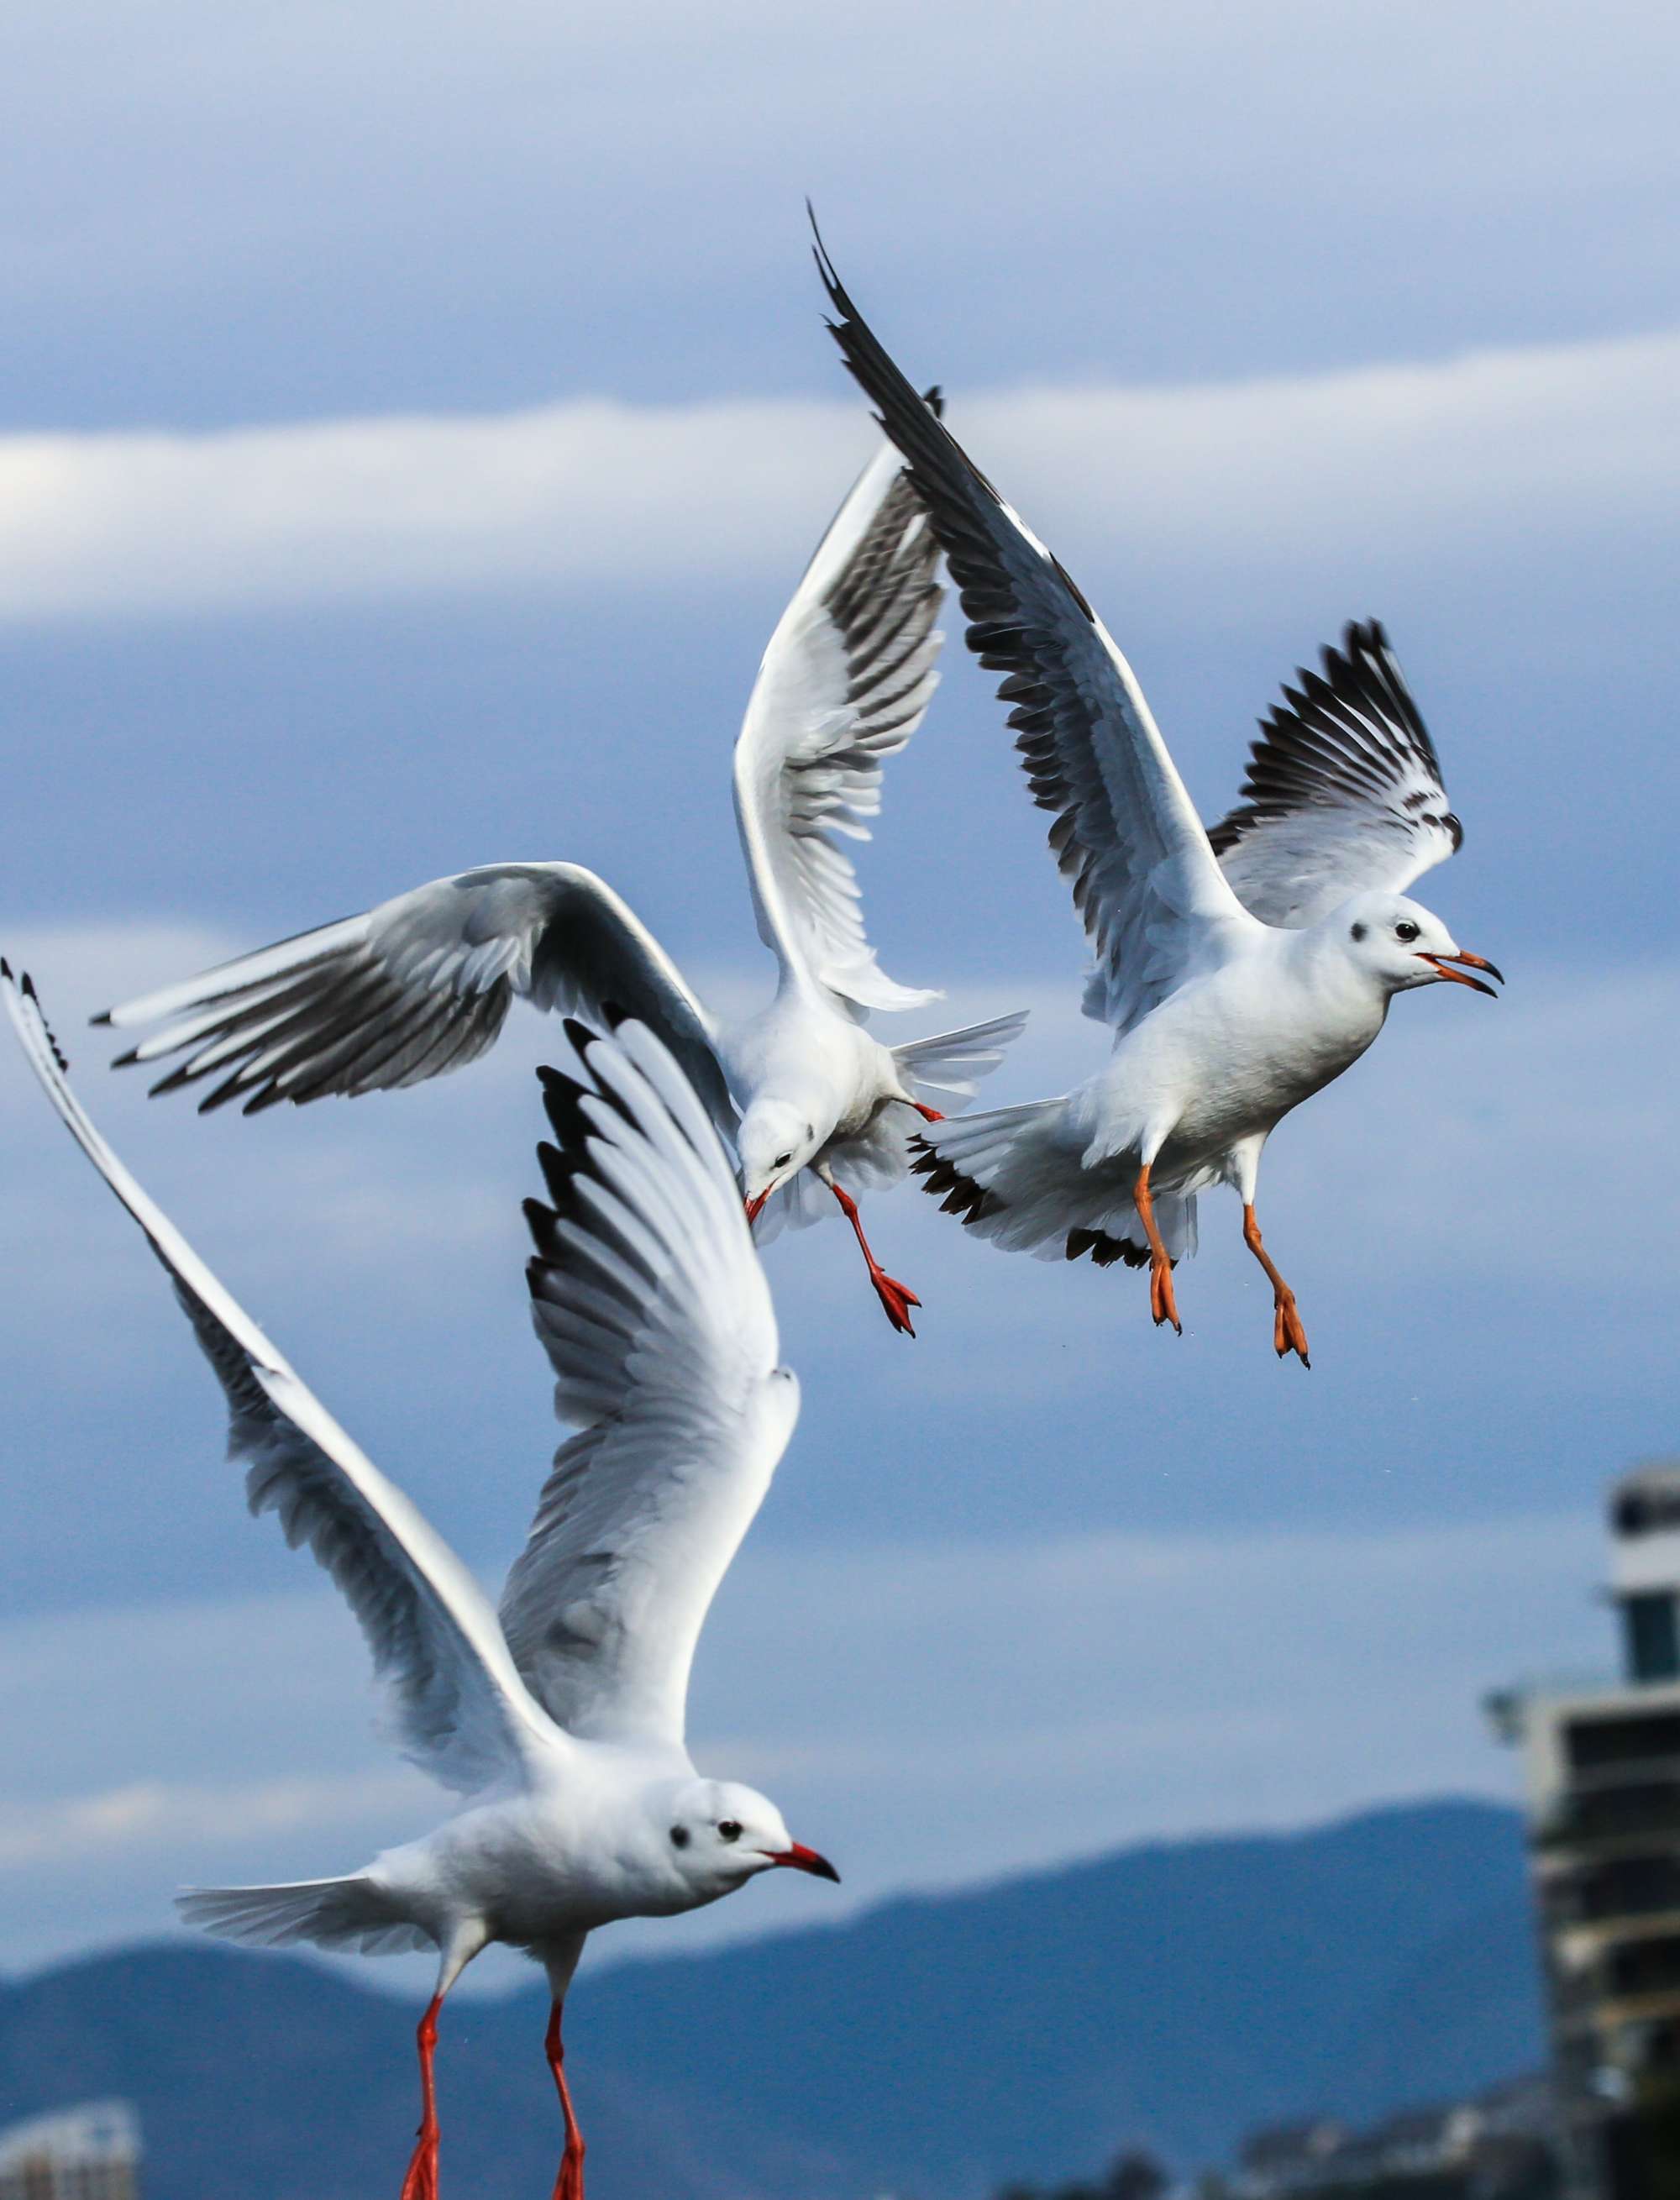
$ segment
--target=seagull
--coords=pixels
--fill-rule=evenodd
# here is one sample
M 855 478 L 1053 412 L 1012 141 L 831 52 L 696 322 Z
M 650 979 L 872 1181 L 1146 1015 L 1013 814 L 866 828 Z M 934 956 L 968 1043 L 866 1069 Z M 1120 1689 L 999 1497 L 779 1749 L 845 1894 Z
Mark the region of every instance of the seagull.
M 969 646 L 1000 682 L 1035 801 L 1054 816 L 1049 842 L 1071 885 L 1095 960 L 1083 1005 L 1115 1033 L 1109 1064 L 1068 1094 L 931 1128 L 916 1141 L 923 1186 L 985 1238 L 1047 1257 L 1150 1267 L 1151 1317 L 1181 1332 L 1172 1270 L 1195 1247 L 1197 1191 L 1223 1182 L 1240 1197 L 1244 1240 L 1273 1287 L 1274 1350 L 1311 1364 L 1296 1297 L 1265 1248 L 1254 1204 L 1261 1150 L 1281 1117 L 1347 1069 L 1376 1039 L 1396 992 L 1450 980 L 1493 995 L 1468 969 L 1501 974 L 1401 889 L 1460 845 L 1435 750 L 1379 623 L 1355 623 L 1261 725 L 1239 805 L 1209 834 L 1199 820 L 1131 668 L 1075 583 L 914 394 L 845 290 L 818 235 L 815 255 L 834 316 L 827 325 L 904 461 L 962 595 Z
M 241 1098 L 244 1111 L 415 1084 L 471 1062 L 495 1043 L 516 996 L 544 1009 L 632 1015 L 659 1033 L 740 1156 L 741 1191 L 764 1238 L 840 1209 L 852 1226 L 875 1290 L 894 1330 L 911 1336 L 916 1294 L 883 1271 L 869 1245 L 852 1187 L 887 1188 L 908 1174 L 913 1119 L 944 1120 L 930 1095 L 960 1108 L 1025 1026 L 1019 1014 L 888 1048 L 863 1028 L 869 1010 L 912 1010 L 939 997 L 887 977 L 867 939 L 855 871 L 835 836 L 864 840 L 881 805 L 881 761 L 904 747 L 922 721 L 936 684 L 939 550 L 890 442 L 863 471 L 832 523 L 767 647 L 735 752 L 734 805 L 761 939 L 780 966 L 775 998 L 738 1025 L 716 1021 L 659 942 L 620 897 L 591 870 L 566 862 L 493 863 L 448 877 L 112 1009 L 93 1021 L 124 1028 L 161 1021 L 163 1027 L 117 1057 L 116 1067 L 180 1056 L 154 1093 L 214 1081 L 200 1110 Z
M 188 1890 L 177 1905 L 187 1921 L 230 1940 L 378 1953 L 434 1946 L 440 1967 L 418 2035 L 423 2115 L 401 2200 L 437 2200 L 439 2138 L 432 2068 L 441 2003 L 467 1963 L 492 1941 L 522 1948 L 546 1969 L 553 2000 L 545 2044 L 565 2125 L 565 2149 L 553 2200 L 583 2200 L 583 2145 L 563 2067 L 562 2004 L 588 1932 L 620 1918 L 681 1914 L 711 1903 L 777 1867 L 838 1880 L 826 1858 L 793 1839 L 775 1805 L 746 1786 L 700 1776 L 683 1743 L 689 1665 L 709 1603 L 763 1499 L 798 1417 L 798 1382 L 780 1365 L 773 1307 L 723 1148 L 673 1059 L 646 1027 L 627 1022 L 609 1039 L 569 1023 L 582 1076 L 540 1071 L 555 1143 L 538 1148 L 548 1199 L 524 1206 L 536 1249 L 527 1270 L 534 1325 L 555 1372 L 557 1410 L 582 1428 L 559 1452 L 498 1609 L 407 1497 L 374 1467 L 117 1159 L 73 1097 L 31 982 L 0 962 L 0 990 L 37 1075 L 75 1140 L 149 1238 L 227 1396 L 231 1455 L 245 1462 L 250 1510 L 277 1512 L 290 1543 L 307 1542 L 360 1622 L 406 1753 L 467 1800 L 456 1817 L 345 1875 L 290 1884 Z

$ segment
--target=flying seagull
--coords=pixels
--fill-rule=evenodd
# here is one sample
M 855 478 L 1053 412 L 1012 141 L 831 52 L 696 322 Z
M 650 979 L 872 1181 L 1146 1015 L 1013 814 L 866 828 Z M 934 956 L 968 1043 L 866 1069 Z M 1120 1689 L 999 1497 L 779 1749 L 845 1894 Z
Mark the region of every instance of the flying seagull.
M 865 1238 L 853 1190 L 893 1185 L 907 1173 L 915 1117 L 943 1120 L 934 1100 L 962 1106 L 1025 1025 L 1017 1015 L 889 1048 L 863 1029 L 868 1011 L 916 1009 L 938 995 L 899 986 L 882 972 L 866 937 L 856 875 L 836 836 L 864 840 L 881 804 L 881 766 L 917 729 L 936 684 L 939 550 L 890 443 L 863 471 L 832 523 L 767 647 L 735 752 L 734 804 L 761 938 L 780 966 L 770 1004 L 737 1025 L 717 1021 L 635 911 L 594 872 L 565 862 L 493 863 L 446 878 L 108 1010 L 96 1023 L 163 1027 L 117 1058 L 119 1066 L 181 1056 L 153 1092 L 209 1084 L 202 1110 L 240 1099 L 245 1111 L 415 1084 L 471 1061 L 495 1043 L 513 999 L 599 1015 L 610 1005 L 657 1031 L 738 1151 L 742 1191 L 754 1220 L 774 1200 L 763 1234 L 841 1209 L 852 1226 L 880 1302 L 896 1331 L 910 1334 L 916 1296 L 881 1268 Z
M 1084 1007 L 1116 1034 L 1109 1065 L 1069 1094 L 931 1129 L 918 1143 L 924 1186 L 983 1236 L 1046 1256 L 1150 1266 L 1152 1318 L 1180 1328 L 1172 1267 L 1195 1245 L 1195 1194 L 1224 1182 L 1241 1198 L 1244 1239 L 1273 1286 L 1276 1353 L 1309 1355 L 1295 1297 L 1264 1246 L 1254 1205 L 1260 1153 L 1280 1118 L 1344 1071 L 1377 1038 L 1396 992 L 1449 980 L 1493 992 L 1456 964 L 1501 976 L 1402 889 L 1461 844 L 1432 744 L 1379 623 L 1355 624 L 1261 725 L 1239 805 L 1209 834 L 1198 819 L 1130 667 L 1075 583 L 914 393 L 847 295 L 818 237 L 816 258 L 835 316 L 828 325 L 899 453 L 961 593 L 969 647 L 1000 681 L 1035 801 L 1054 816 L 1049 842 L 1071 885 L 1095 960 Z
M 178 1905 L 187 1921 L 236 1940 L 378 1952 L 435 1947 L 439 1972 L 418 2034 L 424 2114 L 401 2200 L 436 2200 L 439 2148 L 432 2064 L 440 2004 L 466 1963 L 494 1940 L 520 1947 L 545 1968 L 553 1997 L 546 2045 L 566 2137 L 555 2200 L 582 2200 L 582 2144 L 562 2063 L 561 2008 L 588 1931 L 625 1916 L 675 1915 L 709 1904 L 776 1867 L 836 1879 L 824 1858 L 792 1839 L 776 1806 L 747 1787 L 699 1776 L 683 1743 L 688 1670 L 708 1606 L 762 1500 L 798 1417 L 798 1384 L 778 1362 L 773 1308 L 723 1148 L 672 1058 L 645 1027 L 626 1023 L 611 1040 L 569 1024 L 582 1075 L 540 1072 L 556 1144 L 538 1148 L 548 1200 L 525 1203 L 536 1249 L 528 1273 L 534 1325 L 555 1372 L 557 1409 L 582 1431 L 559 1449 L 498 1608 L 403 1493 L 373 1466 L 126 1170 L 79 1105 L 31 985 L 0 962 L 0 989 L 36 1074 L 72 1134 L 149 1240 L 228 1398 L 231 1454 L 245 1462 L 251 1511 L 277 1512 L 290 1542 L 307 1542 L 360 1621 L 407 1754 L 468 1800 L 438 1828 L 342 1876 L 285 1885 L 190 1890 Z

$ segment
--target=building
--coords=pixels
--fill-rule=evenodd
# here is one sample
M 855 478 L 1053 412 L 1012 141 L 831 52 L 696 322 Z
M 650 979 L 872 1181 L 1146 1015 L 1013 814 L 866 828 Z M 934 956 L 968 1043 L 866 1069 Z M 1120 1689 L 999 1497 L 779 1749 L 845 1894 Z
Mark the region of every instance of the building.
M 0 2200 L 138 2200 L 141 2150 L 138 2121 L 128 2103 L 109 2100 L 60 2109 L 0 2130 Z
M 1533 1884 L 1551 2019 L 1554 2081 L 1571 2200 L 1646 2200 L 1680 2186 L 1680 1464 L 1643 1467 L 1613 1485 L 1608 1505 L 1612 1553 L 1608 1597 L 1618 1612 L 1622 1677 L 1515 1688 L 1490 1697 L 1487 1706 L 1500 1737 L 1521 1747 L 1525 1770 Z
M 1552 2091 L 1543 2076 L 1512 2081 L 1470 2098 L 1397 2114 L 1371 2127 L 1355 2131 L 1326 2118 L 1256 2130 L 1244 2141 L 1230 2188 L 1242 2200 L 1358 2200 L 1361 2195 L 1393 2195 L 1416 2200 L 1554 2200 L 1558 2168 Z

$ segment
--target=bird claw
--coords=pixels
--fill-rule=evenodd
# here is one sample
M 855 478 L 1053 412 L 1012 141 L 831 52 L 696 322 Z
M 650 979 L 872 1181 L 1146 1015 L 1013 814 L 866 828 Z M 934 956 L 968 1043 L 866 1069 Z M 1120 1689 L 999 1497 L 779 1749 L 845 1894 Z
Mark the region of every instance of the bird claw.
M 409 2165 L 399 2200 L 440 2200 L 436 2142 L 423 2133 Z
M 1169 1322 L 1177 1334 L 1182 1335 L 1182 1327 L 1176 1305 L 1170 1263 L 1152 1261 L 1150 1273 L 1150 1308 L 1152 1320 L 1158 1326 Z
M 563 2159 L 552 2200 L 584 2200 L 584 2186 L 582 2164 L 583 2150 L 580 2143 L 575 2152 L 569 2146 Z
M 922 1303 L 918 1297 L 906 1287 L 880 1270 L 871 1270 L 871 1280 L 884 1310 L 895 1331 L 915 1337 L 916 1333 L 909 1316 L 909 1308 L 920 1307 Z
M 1299 1318 L 1292 1291 L 1278 1294 L 1274 1300 L 1274 1350 L 1280 1360 L 1292 1351 L 1296 1353 L 1305 1367 L 1311 1368 L 1305 1330 Z

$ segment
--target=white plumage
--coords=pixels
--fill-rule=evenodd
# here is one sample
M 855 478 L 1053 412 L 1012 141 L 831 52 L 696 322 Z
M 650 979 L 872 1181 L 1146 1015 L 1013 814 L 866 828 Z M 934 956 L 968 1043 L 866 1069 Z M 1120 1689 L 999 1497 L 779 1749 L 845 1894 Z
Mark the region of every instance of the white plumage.
M 235 1940 L 380 1951 L 432 1945 L 441 1957 L 436 1991 L 420 2030 L 424 2115 L 405 2200 L 435 2200 L 437 2141 L 430 2065 L 439 2002 L 465 1964 L 493 1940 L 523 1947 L 547 1969 L 553 2000 L 547 2045 L 567 2126 L 561 2200 L 582 2200 L 582 2150 L 561 2067 L 559 2009 L 588 1931 L 623 1916 L 676 1914 L 712 1901 L 776 1865 L 835 1876 L 822 1858 L 792 1840 L 775 1806 L 746 1788 L 700 1778 L 683 1745 L 684 1707 L 691 1658 L 711 1600 L 761 1501 L 798 1416 L 797 1383 L 778 1363 L 775 1315 L 725 1154 L 700 1104 L 659 1041 L 633 1023 L 606 1040 L 571 1026 L 582 1075 L 542 1073 L 555 1144 L 540 1149 L 548 1198 L 526 1203 L 536 1249 L 529 1269 L 533 1321 L 555 1373 L 558 1411 L 582 1428 L 559 1452 L 497 1611 L 408 1498 L 374 1467 L 126 1171 L 78 1104 L 31 986 L 0 962 L 0 990 L 36 1074 L 72 1135 L 150 1241 L 226 1394 L 231 1455 L 245 1462 L 251 1510 L 277 1513 L 290 1542 L 308 1544 L 360 1621 L 407 1754 L 470 1801 L 434 1832 L 330 1881 L 190 1892 L 180 1905 L 188 1921 Z
M 866 934 L 857 877 L 841 842 L 866 837 L 881 803 L 881 767 L 919 726 L 937 682 L 938 547 L 890 443 L 862 474 L 832 523 L 768 645 L 735 748 L 734 802 L 760 935 L 778 962 L 778 990 L 767 1008 L 735 1026 L 717 1021 L 630 906 L 593 872 L 566 862 L 498 863 L 430 882 L 376 907 L 119 1005 L 95 1021 L 126 1028 L 160 1024 L 118 1062 L 179 1061 L 152 1091 L 206 1086 L 202 1109 L 240 1100 L 245 1111 L 412 1085 L 465 1065 L 492 1046 L 516 998 L 540 1008 L 631 1015 L 656 1030 L 740 1156 L 742 1191 L 757 1209 L 774 1199 L 767 1229 L 844 1208 L 854 1224 L 876 1291 L 895 1327 L 909 1331 L 914 1296 L 878 1268 L 837 1175 L 874 1186 L 901 1181 L 908 1166 L 910 1113 L 968 1098 L 1025 1023 L 1016 1015 L 891 1049 L 862 1028 L 869 1010 L 919 1008 L 937 995 L 898 985 L 881 971 Z
M 1071 578 L 916 395 L 845 292 L 818 241 L 817 255 L 842 354 L 900 452 L 962 594 L 970 647 L 1001 680 L 1035 800 L 1055 816 L 1049 839 L 1082 917 L 1094 961 L 1084 1005 L 1116 1034 L 1109 1065 L 1069 1095 L 931 1128 L 916 1167 L 945 1207 L 998 1243 L 1045 1255 L 1150 1266 L 1153 1317 L 1179 1326 L 1171 1267 L 1196 1244 L 1196 1192 L 1223 1181 L 1243 1199 L 1245 1238 L 1273 1285 L 1275 1349 L 1307 1359 L 1307 1340 L 1291 1292 L 1264 1249 L 1252 1203 L 1261 1150 L 1280 1117 L 1349 1067 L 1378 1034 L 1394 992 L 1449 979 L 1491 991 L 1449 962 L 1492 969 L 1399 890 L 1460 845 L 1431 744 L 1379 625 L 1355 626 L 1261 728 L 1239 805 L 1209 834 L 1199 820 L 1129 665 Z

